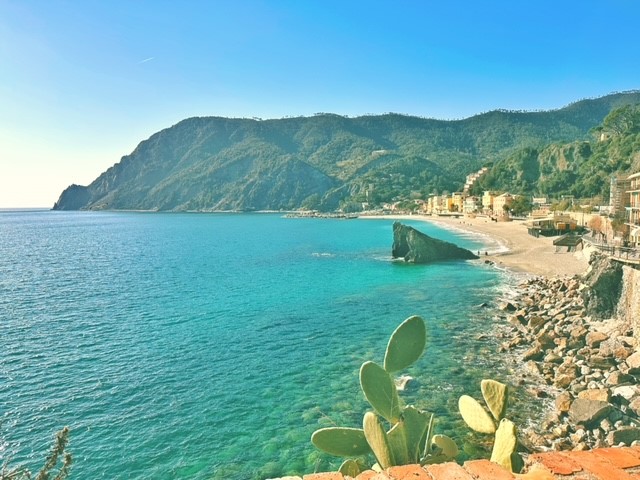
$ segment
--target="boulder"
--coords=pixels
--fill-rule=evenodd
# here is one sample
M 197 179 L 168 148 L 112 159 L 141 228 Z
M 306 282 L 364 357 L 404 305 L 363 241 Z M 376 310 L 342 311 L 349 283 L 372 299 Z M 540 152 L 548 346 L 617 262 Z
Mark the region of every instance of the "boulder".
M 613 371 L 606 380 L 606 384 L 614 386 L 633 383 L 635 379 L 632 375 L 626 374 L 619 371 Z
M 622 386 L 618 386 L 612 389 L 612 394 L 615 396 L 621 397 L 629 401 L 630 401 L 636 397 L 640 397 L 640 387 L 633 385 L 624 385 Z
M 543 317 L 542 316 L 534 315 L 529 318 L 528 326 L 533 329 L 536 329 L 541 326 L 544 325 L 547 320 Z
M 510 312 L 514 312 L 518 309 L 512 303 L 508 302 L 503 302 L 497 307 L 502 311 Z
M 605 255 L 596 252 L 592 254 L 589 263 L 590 264 L 589 271 L 584 275 L 583 280 L 587 287 L 581 293 L 588 315 L 594 318 L 605 319 L 612 317 L 615 313 L 622 289 L 622 264 L 614 261 L 610 259 Z
M 572 401 L 572 395 L 568 392 L 562 392 L 556 397 L 555 404 L 557 411 L 561 413 L 565 413 L 569 411 Z
M 479 257 L 470 251 L 459 247 L 452 243 L 433 238 L 411 227 L 395 222 L 393 226 L 394 239 L 392 249 L 392 256 L 395 258 L 403 258 L 406 262 L 420 264 L 446 260 L 469 259 L 478 259 Z
M 586 336 L 585 340 L 587 345 L 592 348 L 599 347 L 601 343 L 609 338 L 605 333 L 594 331 L 596 332 L 589 332 Z
M 414 378 L 408 375 L 402 375 L 394 380 L 395 385 L 398 391 L 405 391 L 410 382 L 411 382 L 415 379 Z
M 588 365 L 594 368 L 604 369 L 605 370 L 617 364 L 614 358 L 607 357 L 602 357 L 598 355 L 594 355 L 586 359 L 588 364 Z
M 598 424 L 601 420 L 607 417 L 613 408 L 608 402 L 578 398 L 573 401 L 569 410 L 569 417 L 573 423 L 587 426 L 587 427 Z
M 635 397 L 637 398 L 633 399 L 629 405 L 629 409 L 638 416 L 640 417 L 640 397 Z
M 553 383 L 557 388 L 564 389 L 570 386 L 573 380 L 575 380 L 575 377 L 572 377 L 566 374 L 560 374 L 555 376 Z
M 626 357 L 626 362 L 629 368 L 629 373 L 634 374 L 634 375 L 640 373 L 640 352 L 636 352 L 631 355 L 627 358 Z
M 621 442 L 625 445 L 631 445 L 631 443 L 635 441 L 640 440 L 640 428 L 634 427 L 622 427 L 609 433 L 607 437 L 607 442 L 611 445 L 619 445 Z
M 592 389 L 587 389 L 582 391 L 578 393 L 578 398 L 583 399 L 594 401 L 606 402 L 608 403 L 610 399 L 610 391 L 607 389 L 597 388 Z
M 532 360 L 541 360 L 544 356 L 544 352 L 539 344 L 537 344 L 525 352 L 524 352 L 523 356 L 523 360 L 525 361 Z

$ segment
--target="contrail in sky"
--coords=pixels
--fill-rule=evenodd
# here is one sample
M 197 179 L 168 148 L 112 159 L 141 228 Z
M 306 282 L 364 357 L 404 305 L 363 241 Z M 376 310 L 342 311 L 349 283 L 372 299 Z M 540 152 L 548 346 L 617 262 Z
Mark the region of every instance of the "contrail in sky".
M 148 62 L 154 59 L 156 57 L 151 57 L 147 58 L 137 63 L 142 64 Z

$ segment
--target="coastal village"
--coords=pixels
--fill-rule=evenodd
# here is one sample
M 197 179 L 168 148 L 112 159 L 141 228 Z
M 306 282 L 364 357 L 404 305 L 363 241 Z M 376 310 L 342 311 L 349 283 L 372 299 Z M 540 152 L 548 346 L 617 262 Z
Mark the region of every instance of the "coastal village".
M 411 213 L 445 217 L 482 216 L 496 222 L 511 221 L 515 219 L 524 220 L 532 235 L 545 235 L 549 236 L 589 230 L 599 243 L 613 247 L 640 247 L 640 172 L 629 175 L 618 175 L 611 178 L 609 201 L 608 205 L 577 205 L 573 197 L 565 196 L 555 205 L 546 197 L 533 197 L 527 200 L 533 208 L 526 217 L 515 214 L 512 206 L 519 196 L 508 192 L 484 191 L 481 196 L 470 195 L 473 185 L 489 170 L 486 166 L 477 171 L 468 175 L 462 192 L 446 193 L 439 195 L 432 195 L 426 200 L 414 200 L 416 207 Z M 383 205 L 382 211 L 389 214 L 410 213 L 400 208 L 400 202 Z M 568 208 L 557 209 L 558 204 Z

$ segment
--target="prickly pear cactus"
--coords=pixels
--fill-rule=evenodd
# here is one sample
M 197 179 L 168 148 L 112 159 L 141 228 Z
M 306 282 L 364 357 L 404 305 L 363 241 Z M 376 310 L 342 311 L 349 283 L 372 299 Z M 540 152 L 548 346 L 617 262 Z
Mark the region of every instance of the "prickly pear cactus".
M 432 443 L 440 449 L 441 449 L 443 455 L 449 458 L 454 458 L 459 454 L 458 448 L 454 441 L 449 437 L 445 435 L 434 435 L 433 438 Z
M 514 423 L 507 419 L 502 419 L 496 433 L 491 458 L 490 460 L 501 465 L 509 471 L 513 471 L 512 457 L 517 448 L 517 430 Z
M 457 446 L 450 438 L 440 435 L 433 436 L 433 415 L 419 410 L 412 406 L 402 406 L 394 380 L 390 374 L 412 365 L 422 354 L 426 343 L 426 327 L 423 319 L 417 316 L 411 316 L 395 329 L 389 340 L 384 359 L 384 368 L 371 361 L 365 362 L 360 368 L 360 382 L 362 391 L 375 412 L 367 412 L 364 416 L 362 429 L 332 427 L 318 430 L 312 435 L 312 442 L 315 446 L 328 453 L 340 456 L 361 456 L 372 452 L 378 463 L 373 466 L 382 469 L 397 465 L 418 463 L 425 464 L 451 460 L 458 452 Z M 345 475 L 355 477 L 359 465 L 357 461 L 347 461 L 341 467 L 341 472 Z M 380 417 L 387 421 L 390 426 L 388 432 Z
M 459 398 L 459 409 L 463 419 L 470 428 L 481 433 L 495 433 L 494 444 L 491 457 L 491 461 L 499 464 L 511 471 L 518 472 L 522 467 L 522 460 L 517 451 L 517 428 L 510 420 L 504 418 L 508 396 L 508 386 L 494 380 L 484 379 L 481 383 L 481 389 L 484 400 L 493 418 L 487 412 L 481 404 L 471 397 L 464 395 Z M 499 422 L 497 429 L 494 420 Z
M 340 466 L 338 471 L 344 476 L 355 478 L 361 473 L 366 470 L 366 467 L 361 463 L 355 460 L 351 459 L 347 459 Z
M 412 406 L 408 406 L 403 409 L 401 422 L 397 424 L 405 439 L 408 459 L 408 463 L 418 463 L 422 449 L 424 448 L 423 443 L 426 440 L 425 437 L 432 415 L 419 410 Z

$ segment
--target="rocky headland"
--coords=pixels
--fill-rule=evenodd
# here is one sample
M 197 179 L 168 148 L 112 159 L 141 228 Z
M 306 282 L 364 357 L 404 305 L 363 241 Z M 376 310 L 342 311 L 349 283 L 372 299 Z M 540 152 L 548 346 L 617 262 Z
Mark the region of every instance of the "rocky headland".
M 411 227 L 398 222 L 394 222 L 393 227 L 393 239 L 392 254 L 393 258 L 403 258 L 406 262 L 420 264 L 446 260 L 467 259 L 478 259 L 479 257 L 468 250 L 460 247 L 452 243 L 433 238 Z
M 519 285 L 517 297 L 499 306 L 508 325 L 500 335 L 503 339 L 499 351 L 514 355 L 517 368 L 515 383 L 549 404 L 548 416 L 543 419 L 532 419 L 532 425 L 523 430 L 520 441 L 532 451 L 549 450 L 583 450 L 607 446 L 630 445 L 640 442 L 640 338 L 640 271 L 598 254 L 592 254 L 587 274 L 561 278 L 533 277 Z

